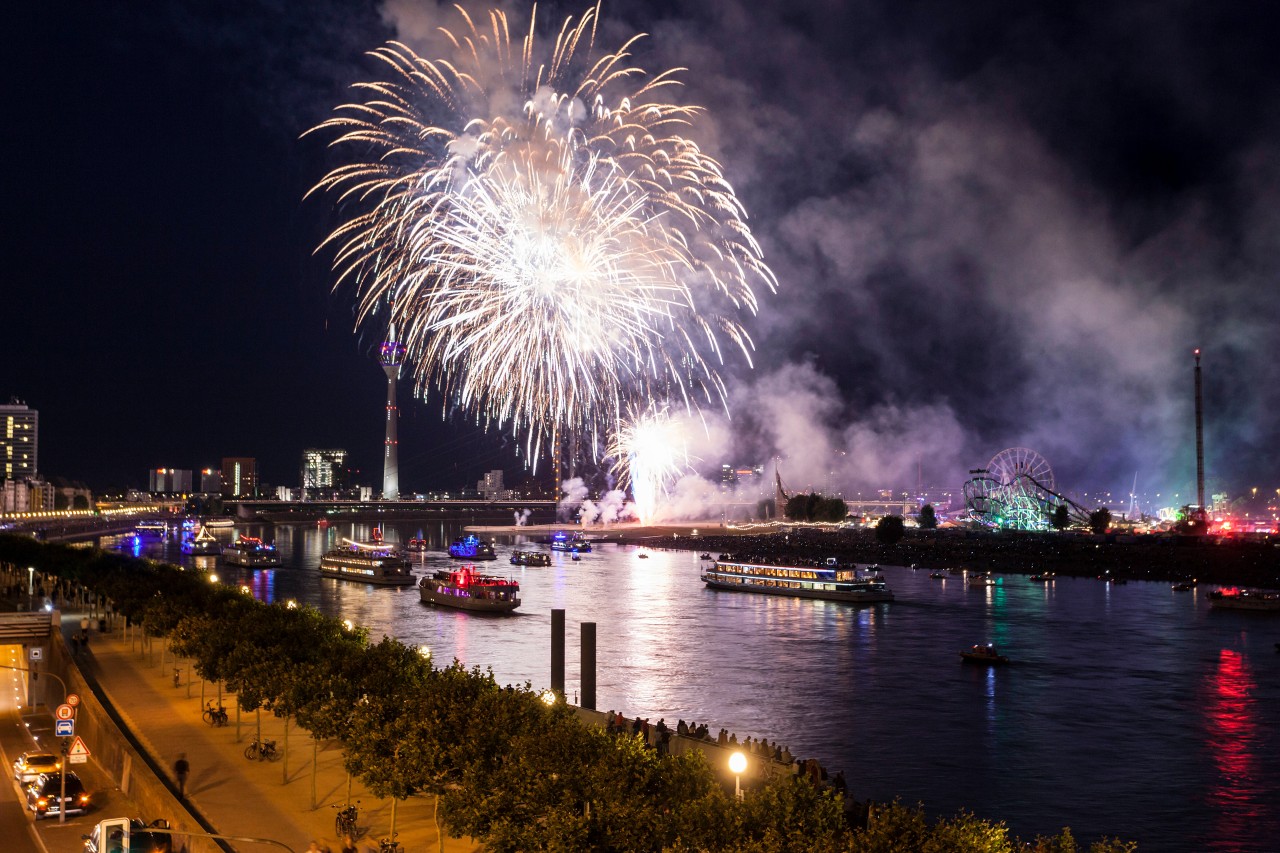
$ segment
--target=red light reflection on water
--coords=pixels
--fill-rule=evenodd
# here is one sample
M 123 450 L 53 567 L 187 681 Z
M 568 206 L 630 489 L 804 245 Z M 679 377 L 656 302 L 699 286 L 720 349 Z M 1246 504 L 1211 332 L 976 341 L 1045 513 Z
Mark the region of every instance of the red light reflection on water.
M 1207 678 L 1207 695 L 1204 709 L 1208 725 L 1206 746 L 1218 771 L 1216 782 L 1207 790 L 1207 800 L 1215 817 L 1213 838 L 1209 845 L 1217 849 L 1232 849 L 1239 839 L 1254 836 L 1264 815 L 1261 801 L 1264 793 L 1259 787 L 1259 770 L 1257 752 L 1260 736 L 1256 704 L 1253 694 L 1256 684 L 1242 654 L 1236 651 L 1222 649 L 1217 668 Z

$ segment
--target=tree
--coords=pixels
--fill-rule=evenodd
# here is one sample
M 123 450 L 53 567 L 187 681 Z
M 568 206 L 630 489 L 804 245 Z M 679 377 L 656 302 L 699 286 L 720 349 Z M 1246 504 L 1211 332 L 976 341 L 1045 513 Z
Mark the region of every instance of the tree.
M 937 520 L 934 508 L 931 504 L 924 504 L 921 508 L 918 518 L 919 526 L 923 529 L 932 530 L 937 528 Z
M 1059 504 L 1055 509 L 1051 518 L 1051 523 L 1054 529 L 1061 531 L 1066 529 L 1070 523 L 1068 506 L 1065 504 Z
M 1089 517 L 1089 526 L 1093 533 L 1098 534 L 1104 534 L 1107 530 L 1110 524 L 1112 517 L 1110 510 L 1105 507 L 1100 507 L 1091 513 Z
M 894 515 L 888 515 L 881 518 L 876 524 L 875 533 L 877 541 L 884 545 L 893 545 L 903 538 L 905 529 L 903 517 Z

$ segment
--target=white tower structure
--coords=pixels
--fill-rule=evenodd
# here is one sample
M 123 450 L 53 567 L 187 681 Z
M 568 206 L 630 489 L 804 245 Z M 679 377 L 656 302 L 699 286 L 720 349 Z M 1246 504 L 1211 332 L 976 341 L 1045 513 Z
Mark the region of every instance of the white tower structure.
M 400 369 L 406 351 L 403 345 L 395 341 L 394 326 L 389 329 L 388 339 L 381 344 L 379 359 L 387 377 L 386 417 L 384 451 L 384 472 L 382 494 L 383 500 L 399 500 L 398 464 L 398 410 L 396 398 L 396 385 Z

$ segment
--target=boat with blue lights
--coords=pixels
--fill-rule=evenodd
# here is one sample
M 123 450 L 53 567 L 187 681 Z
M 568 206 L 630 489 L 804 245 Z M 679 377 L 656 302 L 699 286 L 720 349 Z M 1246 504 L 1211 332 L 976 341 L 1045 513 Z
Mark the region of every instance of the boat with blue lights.
M 344 539 L 320 559 L 319 569 L 322 576 L 371 584 L 395 586 L 408 586 L 414 583 L 409 560 L 387 544 L 380 542 L 365 543 Z
M 194 536 L 184 538 L 180 544 L 180 548 L 183 554 L 195 556 L 218 556 L 222 551 L 220 543 L 206 527 L 201 526 Z
M 551 566 L 551 555 L 544 552 L 514 550 L 510 558 L 510 562 L 514 565 L 542 567 Z
M 510 613 L 520 605 L 518 581 L 478 573 L 473 566 L 464 566 L 456 569 L 441 570 L 423 578 L 419 583 L 420 598 L 423 603 L 475 611 L 497 613 Z
M 722 554 L 710 567 L 702 570 L 701 579 L 709 588 L 853 603 L 893 602 L 895 596 L 879 575 L 870 577 L 860 574 L 855 566 L 838 565 L 832 561 L 811 565 L 773 564 Z
M 585 538 L 580 532 L 567 533 L 563 531 L 557 531 L 550 537 L 550 548 L 555 551 L 574 553 L 586 553 L 592 550 L 590 541 Z
M 449 546 L 448 550 L 451 557 L 456 559 L 479 560 L 496 560 L 496 554 L 492 544 L 484 542 L 472 533 L 454 541 Z
M 241 534 L 236 541 L 226 546 L 222 552 L 223 562 L 229 565 L 257 568 L 277 567 L 282 565 L 282 561 L 278 551 L 273 544 L 265 543 L 258 537 L 251 537 Z

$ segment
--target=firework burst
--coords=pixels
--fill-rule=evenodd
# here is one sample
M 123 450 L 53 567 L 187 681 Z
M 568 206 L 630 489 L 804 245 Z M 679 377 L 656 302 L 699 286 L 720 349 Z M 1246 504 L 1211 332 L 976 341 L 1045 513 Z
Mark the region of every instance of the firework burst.
M 312 191 L 334 192 L 343 211 L 355 211 L 324 242 L 334 250 L 338 284 L 355 285 L 358 323 L 392 324 L 401 331 L 416 388 L 423 395 L 433 386 L 467 410 L 528 436 L 533 456 L 543 437 L 615 424 L 634 401 L 674 395 L 687 406 L 724 401 L 722 341 L 750 356 L 752 345 L 737 317 L 757 310 L 753 285 L 775 286 L 739 202 L 716 161 L 683 135 L 703 111 L 698 107 L 668 103 L 661 95 L 677 84 L 672 70 L 652 77 L 628 62 L 633 37 L 614 52 L 597 54 L 594 42 L 599 7 L 564 23 L 545 51 L 531 19 L 527 36 L 513 42 L 504 12 L 491 11 L 484 27 L 459 8 L 464 26 L 458 33 L 441 30 L 454 47 L 452 56 L 431 60 L 394 41 L 371 53 L 391 70 L 387 81 L 357 84 L 363 100 L 339 107 L 335 116 L 312 130 L 333 133 L 333 145 L 359 152 L 360 160 L 332 169 Z
M 637 517 L 643 523 L 654 521 L 661 498 L 669 494 L 670 487 L 683 475 L 690 472 L 693 459 L 689 453 L 682 423 L 671 416 L 668 407 L 655 405 L 623 422 L 614 433 L 607 455 L 614 460 L 612 472 L 619 477 L 621 485 L 630 485 Z

